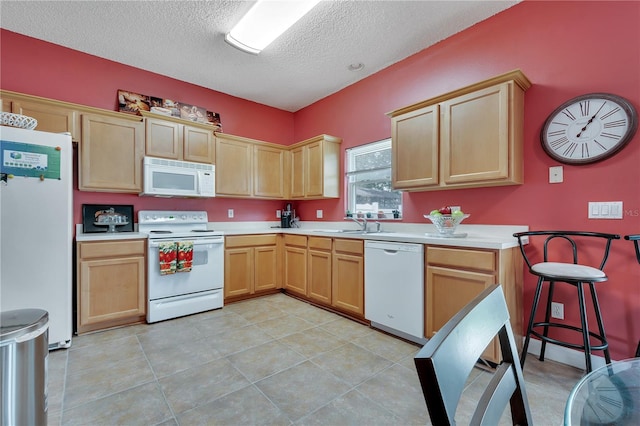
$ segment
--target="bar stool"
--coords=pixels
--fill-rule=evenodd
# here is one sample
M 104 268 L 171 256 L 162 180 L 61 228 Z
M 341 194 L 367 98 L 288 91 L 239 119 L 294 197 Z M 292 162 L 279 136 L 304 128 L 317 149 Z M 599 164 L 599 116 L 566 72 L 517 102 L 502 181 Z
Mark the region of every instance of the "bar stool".
M 595 283 L 607 281 L 607 277 L 603 270 L 608 257 L 611 244 L 614 239 L 620 239 L 619 235 L 602 233 L 578 231 L 531 231 L 513 234 L 518 240 L 522 254 L 531 274 L 538 276 L 538 280 L 521 357 L 521 365 L 524 366 L 531 335 L 538 337 L 541 341 L 540 361 L 544 361 L 544 356 L 547 342 L 565 347 L 584 350 L 585 356 L 586 372 L 592 372 L 591 354 L 592 350 L 603 350 L 607 365 L 611 363 L 610 354 L 595 288 Z M 551 321 L 551 306 L 556 281 L 566 283 L 577 288 L 578 300 L 580 315 L 580 327 Z M 600 242 L 604 248 L 601 262 L 598 268 L 578 263 L 578 241 L 583 248 L 583 244 Z M 524 249 L 527 242 L 539 237 L 544 239 L 543 250 L 543 262 L 533 264 Z M 560 328 L 574 331 L 582 334 L 582 344 L 562 341 L 549 337 L 549 328 Z M 583 284 L 589 287 L 598 327 L 598 333 L 589 330 L 585 305 Z M 553 249 L 565 248 L 571 248 L 572 263 L 550 261 L 550 245 L 553 241 Z M 549 282 L 548 293 L 544 322 L 534 322 L 544 282 Z M 598 340 L 599 344 L 591 344 L 591 338 Z M 561 255 L 557 251 L 552 257 L 557 258 Z
M 627 235 L 624 237 L 625 239 L 633 242 L 638 263 L 640 263 L 640 244 L 639 246 L 640 238 L 640 234 L 635 234 L 633 235 Z M 635 353 L 635 357 L 640 357 L 640 342 L 639 340 L 638 345 Z

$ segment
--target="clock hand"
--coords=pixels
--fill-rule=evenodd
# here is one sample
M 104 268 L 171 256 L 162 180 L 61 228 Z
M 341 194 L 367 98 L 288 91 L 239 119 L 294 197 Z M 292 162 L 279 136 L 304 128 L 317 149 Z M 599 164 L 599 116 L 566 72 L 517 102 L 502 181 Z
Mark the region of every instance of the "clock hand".
M 581 130 L 581 131 L 575 136 L 579 138 L 581 135 L 587 128 L 590 123 L 592 123 L 595 118 L 599 113 L 606 103 L 606 101 L 605 101 L 595 114 L 592 116 Z

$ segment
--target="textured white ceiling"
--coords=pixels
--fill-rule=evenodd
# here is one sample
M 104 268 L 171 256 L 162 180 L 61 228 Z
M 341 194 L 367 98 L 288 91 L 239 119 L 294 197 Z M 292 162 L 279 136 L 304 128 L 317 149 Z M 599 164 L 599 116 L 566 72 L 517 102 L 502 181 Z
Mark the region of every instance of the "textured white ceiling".
M 255 2 L 228 0 L 204 1 L 21 1 L 1 0 L 0 5 L 0 24 L 2 28 L 239 97 L 289 111 L 296 111 L 345 87 L 438 42 L 519 2 L 499 0 L 445 1 L 404 1 L 400 0 L 366 1 L 324 0 L 288 31 L 258 55 L 251 55 L 235 49 L 224 41 L 224 35 Z M 349 64 L 360 62 L 366 65 L 362 71 L 348 71 Z

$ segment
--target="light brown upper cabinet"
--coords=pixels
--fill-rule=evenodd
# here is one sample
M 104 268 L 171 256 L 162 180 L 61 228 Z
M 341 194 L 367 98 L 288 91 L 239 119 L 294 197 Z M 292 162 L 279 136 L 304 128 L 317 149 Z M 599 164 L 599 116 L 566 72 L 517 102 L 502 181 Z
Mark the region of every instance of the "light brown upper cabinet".
M 524 92 L 532 85 L 520 70 L 516 70 L 437 97 L 390 112 L 392 127 L 392 180 L 394 188 L 408 191 L 482 187 L 523 184 L 523 140 Z
M 149 156 L 211 164 L 215 163 L 215 147 L 213 131 L 210 125 L 186 124 L 177 119 L 146 112 L 141 112 L 145 119 L 145 127 L 146 143 L 145 154 Z
M 336 198 L 340 197 L 341 176 L 339 163 L 341 138 L 326 135 L 322 135 L 303 141 L 291 146 L 290 150 L 291 156 L 291 165 L 290 198 L 295 199 L 309 199 Z
M 69 132 L 72 136 L 72 140 L 78 142 L 80 139 L 80 121 L 79 123 L 80 112 L 72 104 L 33 96 L 25 95 L 9 92 L 2 92 L 3 111 L 24 115 L 35 118 L 38 123 L 35 130 L 56 133 L 62 133 Z
M 232 135 L 216 133 L 216 196 L 269 198 L 274 199 L 285 198 L 284 180 L 286 167 L 286 147 Z
M 142 192 L 142 161 L 144 154 L 144 125 L 142 117 L 119 113 L 106 113 L 100 114 L 82 114 L 82 141 L 79 145 L 78 151 L 79 161 L 79 189 L 88 191 L 124 192 L 137 193 Z

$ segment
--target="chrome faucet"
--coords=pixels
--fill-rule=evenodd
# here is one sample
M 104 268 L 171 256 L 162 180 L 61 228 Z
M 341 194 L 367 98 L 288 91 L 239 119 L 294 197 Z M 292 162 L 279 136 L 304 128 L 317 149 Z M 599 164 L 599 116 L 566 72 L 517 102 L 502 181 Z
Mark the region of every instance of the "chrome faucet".
M 363 232 L 367 232 L 367 220 L 366 218 L 362 218 L 362 220 L 360 221 L 356 218 L 355 217 L 351 217 L 351 219 L 355 222 L 360 226 L 361 226 Z

